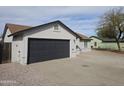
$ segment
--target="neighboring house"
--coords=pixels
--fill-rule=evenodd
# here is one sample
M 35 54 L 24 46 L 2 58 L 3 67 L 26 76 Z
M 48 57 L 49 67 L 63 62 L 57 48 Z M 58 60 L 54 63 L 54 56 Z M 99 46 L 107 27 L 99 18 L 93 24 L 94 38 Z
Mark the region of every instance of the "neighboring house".
M 92 39 L 91 42 L 91 48 L 97 48 L 101 49 L 114 50 L 118 50 L 118 47 L 116 42 L 115 39 L 101 38 L 99 38 L 95 36 L 91 36 L 90 39 Z M 120 43 L 121 51 L 124 51 L 124 40 L 120 40 Z
M 91 39 L 91 43 L 89 44 L 91 44 L 91 48 L 100 48 L 102 41 L 101 39 L 95 36 L 91 36 L 90 39 Z
M 64 58 L 69 57 L 74 57 L 80 53 L 81 51 L 90 50 L 90 46 L 89 43 L 90 39 L 83 35 L 78 33 L 78 34 L 73 31 L 65 25 L 60 21 L 56 21 L 52 22 L 37 26 L 33 27 L 20 25 L 12 24 L 6 24 L 5 27 L 3 35 L 3 42 L 4 50 L 8 49 L 8 54 L 6 58 L 7 58 L 13 62 L 24 64 L 34 63 L 36 62 L 40 62 L 52 59 Z
M 86 52 L 91 50 L 91 44 L 90 46 L 91 39 L 86 36 L 76 32 L 81 38 L 80 37 L 79 45 L 81 49 L 82 52 Z

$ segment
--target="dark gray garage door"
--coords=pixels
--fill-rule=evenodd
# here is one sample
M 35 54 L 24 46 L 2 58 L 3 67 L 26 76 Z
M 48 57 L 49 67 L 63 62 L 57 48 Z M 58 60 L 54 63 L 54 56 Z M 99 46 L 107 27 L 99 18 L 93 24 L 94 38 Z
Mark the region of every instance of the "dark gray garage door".
M 31 39 L 31 37 L 28 41 L 29 45 L 28 43 L 28 63 L 40 62 L 53 59 L 64 58 L 69 57 L 70 53 L 69 48 L 70 50 L 69 40 L 63 40 L 47 39 Z

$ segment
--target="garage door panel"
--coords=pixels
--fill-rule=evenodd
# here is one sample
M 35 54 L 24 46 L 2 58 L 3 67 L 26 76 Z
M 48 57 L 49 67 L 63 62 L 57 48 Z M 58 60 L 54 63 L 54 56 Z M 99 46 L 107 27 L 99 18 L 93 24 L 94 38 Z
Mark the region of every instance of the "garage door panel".
M 69 49 L 70 50 L 69 40 L 64 40 L 48 39 L 29 39 L 28 52 L 28 63 L 40 62 L 52 59 L 56 59 L 61 58 L 69 57 L 70 53 Z

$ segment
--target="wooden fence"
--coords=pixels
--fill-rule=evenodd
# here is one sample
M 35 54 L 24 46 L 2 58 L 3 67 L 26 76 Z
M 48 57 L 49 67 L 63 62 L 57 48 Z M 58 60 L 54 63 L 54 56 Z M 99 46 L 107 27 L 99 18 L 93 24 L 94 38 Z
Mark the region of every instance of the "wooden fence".
M 11 43 L 4 43 L 2 49 L 2 54 L 1 52 L 2 56 L 1 54 L 2 58 L 2 63 L 9 63 L 11 60 Z

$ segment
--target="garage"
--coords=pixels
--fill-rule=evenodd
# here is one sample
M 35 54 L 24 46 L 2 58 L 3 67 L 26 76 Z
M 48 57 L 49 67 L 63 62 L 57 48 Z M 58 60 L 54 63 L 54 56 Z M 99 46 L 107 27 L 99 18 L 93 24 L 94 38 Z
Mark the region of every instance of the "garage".
M 28 64 L 32 63 L 45 61 L 53 59 L 57 59 L 62 58 L 70 57 L 70 45 L 69 40 L 52 39 L 43 39 L 29 38 L 28 41 Z
M 7 24 L 6 26 L 8 30 L 6 30 L 4 31 L 9 33 L 5 35 L 5 41 L 8 42 L 8 40 L 12 40 L 10 42 L 12 43 L 11 58 L 11 62 L 15 63 L 19 63 L 24 65 L 32 63 L 47 61 L 49 60 L 63 58 L 69 58 L 76 57 L 81 51 L 82 53 L 82 46 L 80 46 L 81 42 L 82 39 L 80 35 L 79 35 L 64 24 L 60 21 L 55 21 L 51 22 L 36 26 L 29 26 L 13 24 Z M 10 30 L 14 31 L 13 32 L 12 34 Z

